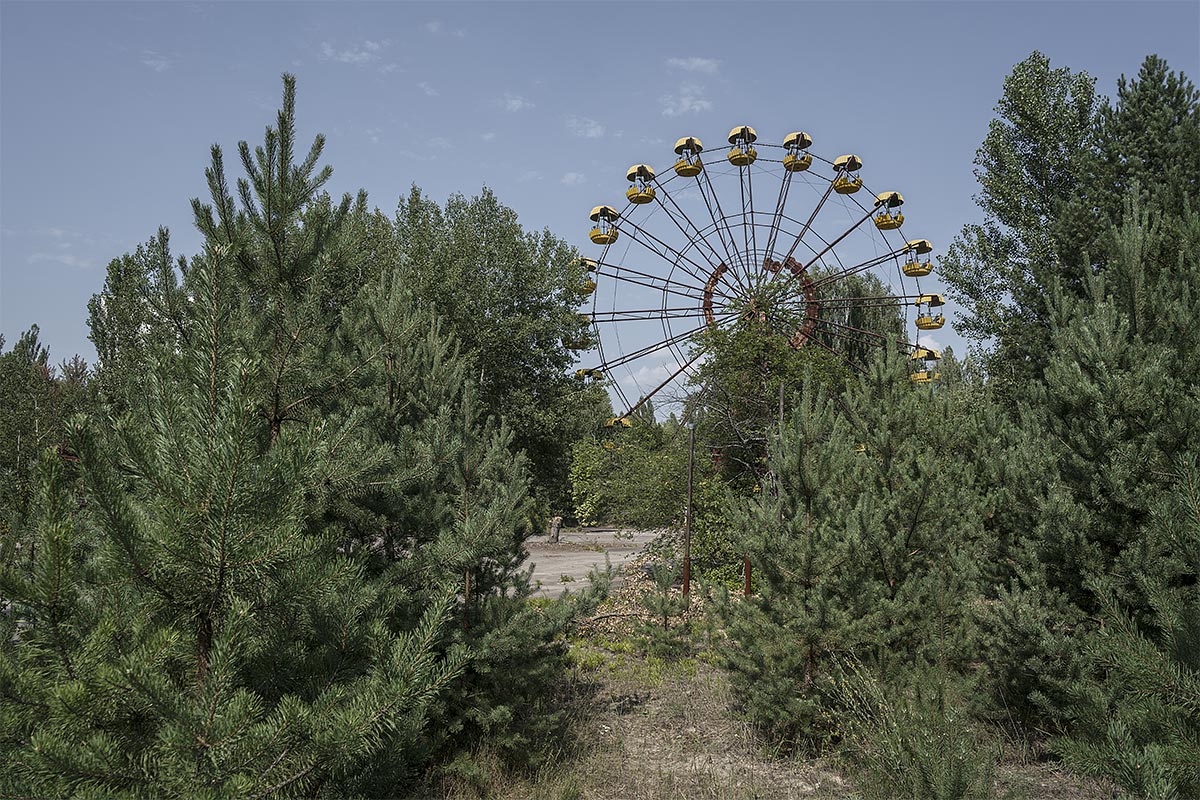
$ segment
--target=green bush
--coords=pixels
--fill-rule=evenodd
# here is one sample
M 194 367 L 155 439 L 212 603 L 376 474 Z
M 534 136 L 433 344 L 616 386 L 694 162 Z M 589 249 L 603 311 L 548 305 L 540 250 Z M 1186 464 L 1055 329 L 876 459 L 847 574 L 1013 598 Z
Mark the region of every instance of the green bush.
M 840 715 L 843 755 L 861 794 L 867 800 L 911 800 L 982 800 L 994 796 L 994 775 L 999 753 L 998 745 L 972 727 L 963 708 L 950 704 L 940 686 L 931 692 L 914 691 L 909 698 L 894 698 L 860 663 L 845 662 L 833 682 L 832 695 L 842 709 Z

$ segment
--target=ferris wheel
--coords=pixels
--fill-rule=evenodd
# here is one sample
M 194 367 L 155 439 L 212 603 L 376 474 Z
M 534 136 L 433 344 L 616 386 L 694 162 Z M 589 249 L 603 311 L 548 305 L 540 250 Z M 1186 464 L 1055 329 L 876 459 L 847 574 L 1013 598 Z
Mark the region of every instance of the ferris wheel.
M 919 344 L 921 333 L 943 327 L 943 295 L 922 290 L 920 280 L 932 273 L 929 240 L 905 237 L 904 197 L 897 191 L 872 192 L 862 181 L 863 159 L 850 153 L 830 160 L 810 152 L 812 138 L 804 131 L 789 133 L 780 144 L 762 144 L 753 128 L 744 124 L 729 131 L 727 152 L 709 160 L 700 139 L 690 135 L 675 142 L 675 160 L 663 171 L 641 163 L 628 168 L 624 206 L 600 205 L 591 210 L 590 240 L 603 248 L 595 258 L 584 258 L 595 348 L 592 364 L 576 371 L 582 378 L 607 381 L 625 411 L 609 422 L 628 424 L 627 416 L 652 398 L 693 373 L 703 355 L 695 340 L 705 331 L 756 318 L 795 347 L 826 349 L 853 368 L 864 369 L 862 354 L 871 348 L 897 347 L 910 355 L 913 383 L 935 382 L 938 350 Z M 862 321 L 873 310 L 887 310 L 903 319 L 903 329 L 885 332 Z M 911 342 L 905 332 L 911 322 L 916 332 Z

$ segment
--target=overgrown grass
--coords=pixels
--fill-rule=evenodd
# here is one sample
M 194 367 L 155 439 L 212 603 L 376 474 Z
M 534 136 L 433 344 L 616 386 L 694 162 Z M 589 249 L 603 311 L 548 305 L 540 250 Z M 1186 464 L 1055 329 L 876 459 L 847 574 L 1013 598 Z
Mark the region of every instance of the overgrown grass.
M 994 738 L 982 733 L 970 722 L 964 709 L 947 701 L 942 690 L 894 698 L 861 664 L 846 662 L 835 682 L 834 696 L 844 708 L 841 720 L 844 761 L 864 800 L 907 800 L 912 797 L 927 800 L 989 800 L 995 796 L 994 781 L 1001 748 Z

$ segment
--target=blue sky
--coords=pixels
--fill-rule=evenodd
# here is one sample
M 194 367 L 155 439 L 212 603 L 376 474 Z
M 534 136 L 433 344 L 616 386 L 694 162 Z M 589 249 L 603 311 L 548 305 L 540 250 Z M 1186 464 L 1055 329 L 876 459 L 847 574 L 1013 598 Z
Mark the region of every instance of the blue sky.
M 868 187 L 903 191 L 911 224 L 942 249 L 964 223 L 978 220 L 972 162 L 1008 71 L 1036 48 L 1056 65 L 1091 72 L 1101 94 L 1113 94 L 1119 74 L 1135 74 L 1145 54 L 1158 53 L 1195 80 L 1200 72 L 1200 3 L 979 3 L 373 3 L 31 3 L 5 1 L 0 8 L 0 330 L 9 342 L 34 322 L 57 360 L 76 352 L 95 356 L 86 331 L 86 300 L 102 287 L 106 263 L 168 225 L 177 252 L 192 254 L 200 243 L 190 219 L 190 198 L 203 194 L 209 145 L 219 142 L 232 157 L 238 139 L 259 142 L 277 107 L 283 71 L 297 74 L 299 129 L 303 142 L 324 131 L 334 193 L 367 188 L 373 204 L 390 212 L 413 182 L 440 202 L 453 192 L 476 193 L 486 184 L 532 228 L 546 227 L 590 253 L 587 213 L 593 205 L 620 200 L 627 165 L 643 161 L 665 170 L 675 138 L 692 134 L 718 145 L 733 125 L 753 124 L 763 139 L 778 142 L 789 130 L 808 130 L 818 155 L 860 154 Z M 938 333 L 940 345 L 961 342 L 948 328 Z

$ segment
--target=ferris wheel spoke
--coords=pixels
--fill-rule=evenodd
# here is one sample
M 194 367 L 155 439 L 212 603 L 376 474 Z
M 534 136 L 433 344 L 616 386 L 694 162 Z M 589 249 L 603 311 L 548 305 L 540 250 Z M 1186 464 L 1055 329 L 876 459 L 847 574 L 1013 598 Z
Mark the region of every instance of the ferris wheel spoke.
M 833 192 L 833 181 L 831 180 L 829 184 L 801 229 L 794 239 L 786 255 L 782 260 L 786 262 L 788 259 L 793 257 L 804 236 L 808 233 L 820 212 Z
M 600 269 L 595 270 L 598 276 L 609 278 L 641 286 L 677 296 L 695 300 L 699 302 L 703 300 L 703 295 L 683 290 L 688 289 L 695 291 L 701 291 L 696 287 L 638 272 L 622 267 L 620 271 L 606 272 Z M 622 273 L 631 272 L 637 275 L 647 277 L 645 281 Z M 673 286 L 683 286 L 684 289 L 673 288 Z
M 814 298 L 811 302 L 823 307 L 840 308 L 859 308 L 888 307 L 912 305 L 922 296 L 919 295 L 893 295 L 889 296 L 881 296 L 859 297 L 854 296 L 825 298 Z
M 875 267 L 895 258 L 904 253 L 906 248 L 899 248 L 888 253 L 878 256 L 848 267 L 814 281 L 813 286 L 815 290 L 858 273 Z
M 707 316 L 701 307 L 690 307 L 685 309 L 657 309 L 657 308 L 637 310 L 596 312 L 591 316 L 591 321 L 598 324 L 653 320 L 666 319 L 682 319 L 697 318 Z
M 683 253 L 642 228 L 628 219 L 623 219 L 616 228 L 625 233 L 632 240 L 666 261 L 672 261 L 671 254 L 675 257 L 674 263 L 687 274 L 702 283 L 706 280 L 699 276 L 705 271 L 705 267 L 697 263 Z M 655 242 L 667 252 L 661 252 L 646 241 L 639 237 Z M 699 274 L 682 265 L 682 260 L 699 270 Z M 635 231 L 637 235 L 629 231 Z
M 741 211 L 744 252 L 756 261 L 757 250 L 754 244 L 756 237 L 753 224 L 753 199 L 750 172 L 752 164 L 739 169 L 739 187 L 741 191 Z M 747 264 L 748 276 L 753 286 L 757 289 L 759 268 L 757 263 Z M 746 216 L 749 207 L 749 218 Z
M 712 254 L 717 262 L 728 263 L 733 259 L 722 241 L 722 246 L 726 251 L 726 255 L 722 256 L 711 243 L 703 231 L 686 213 L 669 193 L 663 187 L 664 182 L 658 182 L 656 178 L 656 183 L 662 191 L 656 194 L 655 200 L 663 209 L 667 216 L 686 237 L 691 238 L 698 236 Z M 689 233 L 679 222 L 662 201 L 661 196 L 665 196 L 692 229 L 695 233 Z M 742 289 L 749 289 L 743 285 Z
M 906 347 L 912 347 L 911 343 L 904 340 L 897 339 L 893 339 L 883 334 L 876 332 L 842 323 L 837 322 L 826 317 L 818 317 L 817 319 L 820 324 L 830 325 L 835 327 L 855 334 L 864 335 L 872 339 L 873 343 L 881 346 L 890 342 Z
M 697 184 L 713 223 L 715 230 L 723 243 L 728 235 L 727 251 L 731 255 L 726 262 L 734 273 L 736 278 L 739 265 L 742 273 L 748 276 L 749 272 L 745 263 L 744 257 L 737 247 L 735 238 L 728 219 L 723 210 L 708 170 L 704 169 L 697 177 Z M 749 287 L 739 280 L 745 290 L 749 292 Z
M 815 344 L 832 354 L 835 358 L 861 373 L 862 374 L 867 374 L 867 370 L 862 366 L 847 357 L 843 354 L 839 353 L 816 337 L 810 337 L 807 341 Z
M 695 363 L 703 355 L 702 351 L 698 351 L 668 377 L 649 392 L 644 395 L 623 414 L 622 417 L 627 417 L 634 412 L 667 386 Z
M 595 368 L 602 371 L 614 369 L 636 360 L 676 345 L 710 327 L 708 323 L 704 324 L 654 343 L 643 347 L 633 352 L 619 356 L 611 361 L 599 365 Z M 724 323 L 732 315 L 725 315 L 720 322 Z
M 785 172 L 785 176 L 780 186 L 780 191 L 770 225 L 764 265 L 773 259 L 775 246 L 777 242 L 787 198 L 790 193 L 790 187 L 795 173 L 789 170 Z
M 873 216 L 873 212 L 870 211 L 861 218 L 835 239 L 827 244 L 826 247 L 816 254 L 801 268 L 805 272 L 811 267 L 827 253 L 832 250 L 842 241 Z
M 888 260 L 896 257 L 904 252 L 903 248 L 882 255 L 873 257 L 857 264 L 844 268 L 833 274 L 813 281 L 810 289 L 815 290 L 859 272 L 878 266 Z M 786 293 L 792 291 L 792 284 L 808 275 L 808 269 L 826 253 L 833 249 L 839 242 L 860 226 L 865 219 L 861 219 L 837 239 L 830 243 L 807 264 L 791 268 L 790 273 L 780 284 L 781 290 Z M 783 260 L 786 264 L 789 257 Z M 871 218 L 869 212 L 866 218 Z

